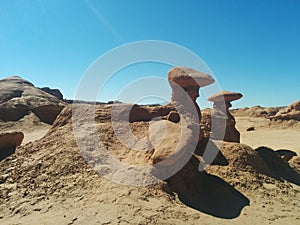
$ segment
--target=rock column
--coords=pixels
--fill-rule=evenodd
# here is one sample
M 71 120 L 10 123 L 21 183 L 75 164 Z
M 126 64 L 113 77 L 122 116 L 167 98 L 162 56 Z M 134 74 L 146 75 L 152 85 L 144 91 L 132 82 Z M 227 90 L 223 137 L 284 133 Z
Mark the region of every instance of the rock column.
M 231 101 L 237 100 L 243 97 L 241 93 L 225 91 L 220 92 L 215 94 L 209 97 L 208 100 L 214 102 L 213 109 L 211 112 L 211 119 L 210 123 L 211 131 L 211 139 L 222 140 L 229 142 L 233 142 L 240 143 L 240 133 L 235 127 L 236 122 L 235 119 L 229 111 L 229 109 L 232 105 L 231 106 Z

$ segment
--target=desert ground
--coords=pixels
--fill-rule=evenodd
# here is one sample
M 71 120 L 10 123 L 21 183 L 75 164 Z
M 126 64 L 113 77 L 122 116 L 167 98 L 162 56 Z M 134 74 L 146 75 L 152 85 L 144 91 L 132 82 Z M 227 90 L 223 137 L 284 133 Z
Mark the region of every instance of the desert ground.
M 270 124 L 269 120 L 264 118 L 244 117 L 235 117 L 237 123 L 236 125 L 241 134 L 241 143 L 247 144 L 253 148 L 256 148 L 262 146 L 266 146 L 271 148 L 275 150 L 280 149 L 286 149 L 294 151 L 300 156 L 300 142 L 297 140 L 300 140 L 300 129 L 299 125 L 289 126 L 284 125 L 286 124 Z M 253 131 L 245 131 L 250 127 L 254 127 L 256 129 Z
M 292 182 L 280 181 L 263 175 L 253 176 L 247 171 L 241 173 L 239 178 L 239 171 L 235 172 L 235 177 L 225 175 L 221 177 L 249 200 L 249 204 L 245 204 L 241 211 L 232 215 L 218 215 L 217 209 L 215 214 L 186 204 L 175 194 L 171 195 L 163 190 L 163 184 L 161 183 L 151 186 L 142 187 L 128 186 L 115 183 L 102 177 L 97 173 L 82 160 L 78 151 L 71 131 L 70 124 L 58 128 L 39 122 L 33 115 L 29 115 L 20 122 L 15 123 L 11 122 L 1 123 L 2 131 L 21 130 L 26 135 L 22 146 L 18 147 L 16 154 L 1 162 L 0 191 L 1 189 L 0 216 L 0 224 L 28 224 L 32 225 L 49 224 L 218 224 L 300 224 L 300 187 Z M 292 150 L 300 154 L 298 142 L 300 128 L 296 125 L 289 127 L 281 125 L 270 125 L 269 120 L 264 118 L 236 116 L 237 126 L 241 134 L 241 142 L 255 148 L 261 146 L 267 146 L 275 150 L 282 148 Z M 236 203 L 221 193 L 208 190 L 212 200 L 218 205 L 218 200 L 229 207 Z M 222 173 L 212 169 L 212 174 L 216 173 L 220 178 Z M 245 131 L 250 126 L 256 127 L 254 131 Z

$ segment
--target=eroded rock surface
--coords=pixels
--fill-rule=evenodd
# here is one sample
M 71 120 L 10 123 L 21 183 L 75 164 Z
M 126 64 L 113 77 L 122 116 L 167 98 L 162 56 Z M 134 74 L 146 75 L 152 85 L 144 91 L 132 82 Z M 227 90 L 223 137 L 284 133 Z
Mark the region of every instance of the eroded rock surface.
M 0 80 L 0 120 L 5 121 L 17 121 L 27 115 L 31 112 L 35 113 L 40 120 L 45 123 L 52 124 L 57 116 L 59 114 L 66 104 L 60 100 L 56 97 L 45 92 L 36 87 L 31 83 L 17 76 L 13 76 L 5 79 Z
M 300 121 L 300 101 L 296 101 L 290 105 L 285 109 L 278 112 L 273 116 L 266 117 L 269 118 L 271 120 L 291 120 Z
M 60 100 L 61 100 L 65 99 L 63 98 L 63 94 L 61 93 L 59 89 L 52 89 L 48 87 L 39 88 L 41 89 L 41 90 L 50 94 L 54 96 Z
M 211 110 L 206 110 L 203 119 L 201 123 L 206 130 L 206 133 L 210 132 L 210 138 L 217 140 L 223 140 L 229 142 L 233 142 L 240 143 L 240 135 L 239 131 L 235 128 L 236 121 L 232 114 L 230 113 L 229 108 L 232 106 L 230 102 L 240 99 L 242 96 L 242 94 L 236 92 L 222 91 L 209 97 L 208 100 L 214 102 L 213 109 Z

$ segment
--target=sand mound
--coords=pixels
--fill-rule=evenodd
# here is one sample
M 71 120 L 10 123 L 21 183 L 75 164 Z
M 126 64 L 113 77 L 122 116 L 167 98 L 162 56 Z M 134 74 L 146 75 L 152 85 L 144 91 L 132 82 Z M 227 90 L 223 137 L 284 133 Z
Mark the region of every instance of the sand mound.
M 283 159 L 280 156 L 277 152 L 269 148 L 265 147 L 260 147 L 256 149 L 257 152 L 264 161 L 268 167 L 272 172 L 273 175 L 278 178 L 281 179 L 281 178 L 289 181 L 298 185 L 300 185 L 300 174 L 295 170 Z
M 286 180 L 293 183 L 299 184 L 299 173 L 290 167 L 288 163 L 281 158 L 278 153 L 268 148 L 263 148 L 270 150 L 265 151 L 255 150 L 248 146 L 243 144 L 224 142 L 221 147 L 221 151 L 228 161 L 230 165 L 221 167 L 219 166 L 210 166 L 205 170 L 209 173 L 220 177 L 235 187 L 243 189 L 252 190 L 261 189 L 265 183 L 270 183 L 275 184 L 286 190 L 290 189 L 290 185 L 286 183 L 282 183 L 282 179 Z
M 227 142 L 223 142 L 220 150 L 224 155 L 229 162 L 229 167 L 230 167 L 235 170 L 246 171 L 254 171 L 260 173 L 266 174 L 270 174 L 270 171 L 265 163 L 261 158 L 257 152 L 250 147 L 246 145 L 242 144 L 234 144 Z

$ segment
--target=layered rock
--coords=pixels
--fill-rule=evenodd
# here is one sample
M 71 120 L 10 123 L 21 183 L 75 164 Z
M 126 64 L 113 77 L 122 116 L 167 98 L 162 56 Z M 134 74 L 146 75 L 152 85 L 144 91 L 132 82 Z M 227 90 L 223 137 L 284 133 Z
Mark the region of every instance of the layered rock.
M 214 83 L 214 79 L 209 75 L 192 69 L 187 67 L 175 67 L 168 72 L 168 80 L 172 90 L 171 104 L 175 105 L 177 109 L 182 109 L 186 114 L 190 114 L 189 116 L 194 118 L 197 122 L 201 121 L 201 112 L 196 100 L 199 96 L 199 88 L 204 87 L 213 83 Z
M 300 121 L 300 101 L 296 101 L 290 105 L 285 109 L 278 112 L 273 116 L 266 117 L 269 118 L 271 120 L 293 120 Z
M 63 99 L 63 95 L 60 91 L 59 89 L 52 89 L 48 87 L 44 87 L 39 89 L 43 90 L 41 91 L 47 92 L 47 93 L 52 95 L 59 99 L 59 100 L 63 100 L 61 101 L 65 100 Z
M 279 111 L 283 109 L 285 107 L 263 107 L 258 105 L 250 108 L 246 107 L 245 108 L 231 109 L 230 111 L 233 116 L 238 117 L 236 116 L 247 117 L 264 117 L 273 116 Z
M 50 124 L 52 124 L 57 116 L 59 114 L 66 104 L 54 96 L 47 93 L 37 88 L 31 83 L 17 76 L 13 76 L 5 79 L 0 80 L 0 120 L 5 121 L 18 121 L 26 115 L 32 112 L 43 122 Z
M 213 109 L 209 112 L 206 113 L 204 118 L 201 123 L 205 127 L 207 127 L 207 129 L 210 133 L 211 138 L 217 140 L 223 140 L 229 142 L 233 142 L 240 143 L 240 135 L 239 131 L 235 127 L 236 121 L 232 114 L 230 113 L 229 108 L 232 106 L 230 102 L 240 99 L 242 96 L 242 94 L 236 92 L 222 91 L 209 97 L 208 100 L 214 102 Z

